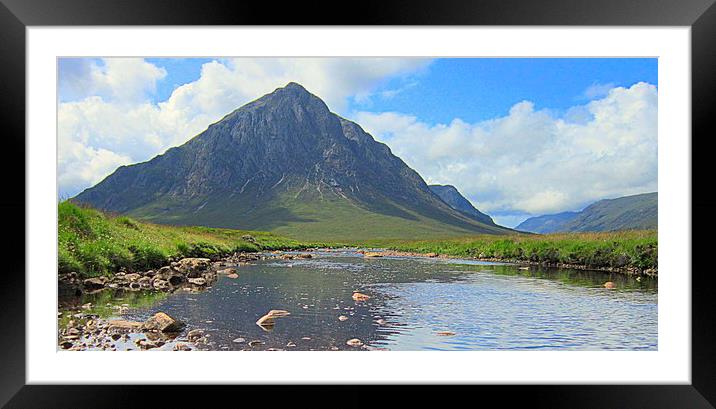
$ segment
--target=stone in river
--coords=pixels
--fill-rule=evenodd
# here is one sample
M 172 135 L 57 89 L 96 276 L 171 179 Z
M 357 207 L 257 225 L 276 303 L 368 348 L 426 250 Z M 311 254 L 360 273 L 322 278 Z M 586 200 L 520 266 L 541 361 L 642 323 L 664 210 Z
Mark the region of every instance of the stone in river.
M 201 278 L 189 278 L 187 281 L 193 285 L 202 286 L 206 285 L 206 279 L 199 277 Z
M 605 283 L 604 284 L 604 288 L 608 289 L 612 289 L 616 288 L 616 284 L 610 281 L 609 281 Z
M 338 317 L 339 322 L 340 321 L 344 321 L 348 320 L 348 317 L 342 315 Z
M 449 331 L 439 331 L 438 330 L 437 335 L 442 336 L 452 336 L 456 335 L 455 332 Z
M 167 314 L 162 312 L 158 312 L 144 323 L 144 329 L 149 331 L 172 332 L 177 332 L 181 330 L 185 325 L 181 322 L 173 318 Z
M 200 329 L 196 329 L 189 331 L 187 334 L 187 339 L 191 341 L 195 340 L 202 337 L 204 334 L 204 330 Z
M 181 343 L 176 343 L 173 349 L 175 351 L 191 351 L 192 349 L 187 344 Z
M 347 341 L 346 344 L 350 346 L 357 347 L 363 345 L 363 342 L 360 340 L 356 338 L 355 338 Z
M 227 277 L 231 279 L 235 279 L 239 278 L 239 275 L 235 273 L 230 273 L 232 274 L 228 274 Z
M 367 252 L 363 253 L 364 257 L 383 257 L 382 253 L 376 252 Z
M 237 338 L 233 340 L 232 341 L 232 342 L 237 343 L 243 343 L 247 341 L 243 338 L 239 337 L 240 338 Z
M 272 328 L 275 324 L 275 318 L 284 317 L 290 315 L 289 311 L 281 310 L 272 310 L 257 320 L 256 324 L 264 329 L 268 329 Z
M 353 292 L 352 298 L 356 301 L 365 301 L 371 298 L 367 295 L 359 292 L 355 292 L 354 294 Z

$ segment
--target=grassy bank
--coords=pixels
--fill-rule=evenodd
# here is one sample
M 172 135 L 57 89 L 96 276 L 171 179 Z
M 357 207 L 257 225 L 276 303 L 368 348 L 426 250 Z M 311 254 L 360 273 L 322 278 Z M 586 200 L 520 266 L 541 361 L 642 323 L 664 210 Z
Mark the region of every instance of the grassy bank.
M 90 208 L 80 207 L 68 201 L 58 204 L 58 264 L 60 273 L 74 271 L 88 277 L 113 273 L 123 269 L 130 271 L 139 271 L 167 265 L 171 258 L 182 257 L 205 257 L 214 258 L 240 251 L 250 252 L 281 249 L 296 249 L 320 245 L 322 243 L 306 243 L 264 232 L 246 231 L 200 227 L 173 227 L 139 222 L 126 216 L 115 217 Z
M 378 240 L 359 243 L 363 246 L 379 247 L 393 250 L 422 253 L 435 253 L 461 257 L 510 260 L 541 263 L 553 265 L 560 264 L 581 266 L 598 269 L 637 269 L 641 271 L 658 268 L 658 246 L 656 229 L 644 231 L 629 231 L 594 233 L 571 233 L 540 235 L 484 236 L 440 240 L 384 241 Z

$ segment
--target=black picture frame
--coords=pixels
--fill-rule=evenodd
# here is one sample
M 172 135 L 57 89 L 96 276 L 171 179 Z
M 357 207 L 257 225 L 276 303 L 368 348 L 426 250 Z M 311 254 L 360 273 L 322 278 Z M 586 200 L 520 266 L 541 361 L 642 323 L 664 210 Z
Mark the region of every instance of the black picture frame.
M 25 209 L 25 179 L 18 176 L 25 167 L 25 47 L 27 26 L 181 25 L 430 25 L 681 26 L 691 26 L 692 90 L 692 221 L 692 250 L 693 266 L 684 265 L 684 276 L 694 269 L 692 277 L 692 381 L 690 385 L 573 385 L 471 386 L 468 394 L 486 403 L 497 397 L 503 406 L 526 401 L 532 407 L 647 408 L 713 408 L 716 401 L 715 334 L 712 330 L 716 300 L 712 293 L 716 275 L 706 269 L 703 254 L 708 254 L 708 240 L 696 233 L 713 231 L 716 202 L 706 184 L 712 173 L 704 160 L 710 152 L 706 144 L 711 135 L 707 131 L 716 113 L 716 10 L 713 0 L 610 0 L 596 2 L 584 0 L 487 0 L 470 2 L 450 0 L 432 1 L 362 1 L 355 4 L 288 2 L 284 3 L 229 0 L 195 2 L 124 0 L 0 0 L 0 111 L 4 114 L 2 143 L 6 154 L 0 164 L 4 177 L 4 194 L 0 195 L 0 206 L 6 215 L 5 224 L 15 223 L 4 247 L 3 273 L 0 279 L 0 325 L 4 334 L 0 337 L 0 404 L 9 407 L 65 407 L 69 408 L 146 406 L 148 396 L 162 396 L 162 407 L 184 406 L 197 397 L 236 396 L 236 387 L 216 387 L 209 391 L 197 391 L 195 386 L 131 386 L 99 386 L 25 385 L 25 258 L 25 224 L 16 214 L 25 214 L 25 220 L 32 217 Z M 315 387 L 296 387 L 288 394 L 274 386 L 252 386 L 251 396 L 283 397 L 321 407 L 320 393 Z M 401 400 L 405 393 L 428 402 L 446 402 L 446 395 L 425 387 L 406 392 L 392 390 L 381 398 L 381 407 Z M 346 397 L 345 403 L 334 401 L 335 406 L 355 405 L 362 399 L 372 399 L 363 392 L 347 391 L 348 386 L 339 386 L 335 392 Z

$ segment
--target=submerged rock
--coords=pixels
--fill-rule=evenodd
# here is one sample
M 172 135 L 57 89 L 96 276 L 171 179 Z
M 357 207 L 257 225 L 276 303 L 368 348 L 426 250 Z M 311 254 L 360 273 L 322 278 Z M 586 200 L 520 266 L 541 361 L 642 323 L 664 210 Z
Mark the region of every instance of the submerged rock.
M 365 294 L 358 292 L 354 292 L 352 296 L 352 298 L 356 301 L 365 301 L 371 298 L 371 297 Z
M 256 324 L 264 329 L 271 329 L 275 324 L 275 318 L 284 317 L 290 315 L 289 311 L 281 310 L 272 310 L 257 320 Z
M 456 335 L 456 333 L 451 331 L 439 331 L 438 330 L 437 335 L 442 336 L 452 336 Z

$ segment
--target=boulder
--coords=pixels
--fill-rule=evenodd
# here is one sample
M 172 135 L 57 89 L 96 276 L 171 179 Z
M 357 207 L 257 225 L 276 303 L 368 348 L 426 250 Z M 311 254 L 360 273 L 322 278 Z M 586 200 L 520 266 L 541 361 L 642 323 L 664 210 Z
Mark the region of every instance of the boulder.
M 211 267 L 211 260 L 207 258 L 184 258 L 173 264 L 174 269 L 179 272 L 188 277 L 193 278 L 200 277 L 204 272 L 208 271 Z
M 433 252 L 429 252 L 431 253 L 426 253 L 425 256 L 428 257 L 433 258 L 438 257 L 438 254 Z
M 614 289 L 616 288 L 616 284 L 610 281 L 604 283 L 604 288 L 609 289 Z
M 158 312 L 150 318 L 144 323 L 143 328 L 148 331 L 171 332 L 179 332 L 184 328 L 185 324 L 173 318 L 167 314 L 163 312 Z
M 83 284 L 86 289 L 94 290 L 104 288 L 107 281 L 105 277 L 96 277 L 92 278 L 84 279 Z
M 356 301 L 365 301 L 371 298 L 367 295 L 359 292 L 354 292 L 352 296 L 352 298 Z
M 383 257 L 383 254 L 379 252 L 366 252 L 362 254 L 365 256 L 363 257 Z
M 108 329 L 113 330 L 111 329 L 130 330 L 139 330 L 143 327 L 143 323 L 139 322 L 130 321 L 124 320 L 110 320 L 108 323 Z
M 151 278 L 148 276 L 146 276 L 141 278 L 136 282 L 140 287 L 141 288 L 145 288 L 143 289 L 151 288 L 152 284 L 151 282 Z

